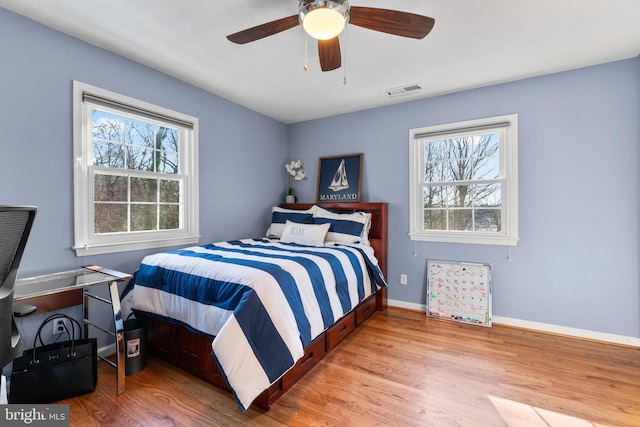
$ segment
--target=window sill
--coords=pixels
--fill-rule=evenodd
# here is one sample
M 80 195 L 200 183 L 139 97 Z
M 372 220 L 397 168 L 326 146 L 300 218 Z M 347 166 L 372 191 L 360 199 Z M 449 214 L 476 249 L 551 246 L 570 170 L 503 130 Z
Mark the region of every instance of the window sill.
M 195 236 L 191 237 L 184 237 L 169 239 L 156 240 L 132 242 L 128 243 L 98 244 L 93 245 L 77 246 L 73 248 L 76 252 L 76 256 L 96 255 L 137 250 L 141 250 L 174 246 L 180 246 L 197 244 L 199 242 L 200 236 Z
M 446 243 L 478 244 L 510 246 L 516 246 L 519 240 L 517 236 L 504 236 L 506 235 L 491 236 L 475 234 L 459 234 L 451 232 L 453 233 L 409 233 L 410 239 L 416 241 L 424 241 Z

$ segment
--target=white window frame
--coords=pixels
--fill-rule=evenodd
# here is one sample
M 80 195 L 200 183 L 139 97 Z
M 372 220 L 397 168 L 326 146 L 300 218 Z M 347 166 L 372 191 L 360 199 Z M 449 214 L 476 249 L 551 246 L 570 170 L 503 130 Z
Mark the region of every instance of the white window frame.
M 409 141 L 410 145 L 409 152 L 410 163 L 409 167 L 410 221 L 410 227 L 409 236 L 411 240 L 454 243 L 483 244 L 516 246 L 518 239 L 518 122 L 517 114 L 506 115 L 441 125 L 410 129 Z M 502 230 L 497 232 L 477 231 L 439 230 L 424 230 L 424 223 L 423 191 L 424 185 L 424 141 L 435 137 L 439 139 L 463 134 L 484 133 L 494 129 L 500 133 L 499 153 L 500 173 L 500 181 L 502 186 L 501 213 L 502 222 L 501 226 Z
M 74 80 L 73 85 L 74 192 L 74 248 L 77 256 L 93 255 L 125 251 L 194 244 L 199 241 L 199 199 L 198 176 L 198 119 L 194 117 L 80 82 Z M 85 94 L 109 101 L 126 109 L 141 111 L 148 116 L 166 117 L 178 122 L 188 123 L 192 129 L 179 129 L 181 145 L 179 149 L 180 173 L 182 184 L 182 212 L 180 228 L 173 230 L 160 230 L 98 234 L 94 232 L 94 213 L 93 174 L 98 168 L 93 165 L 92 109 L 96 106 L 90 102 L 85 102 Z M 125 170 L 126 175 L 136 176 L 138 172 L 134 170 Z M 107 106 L 104 111 L 109 111 Z M 163 123 L 161 118 L 158 123 Z

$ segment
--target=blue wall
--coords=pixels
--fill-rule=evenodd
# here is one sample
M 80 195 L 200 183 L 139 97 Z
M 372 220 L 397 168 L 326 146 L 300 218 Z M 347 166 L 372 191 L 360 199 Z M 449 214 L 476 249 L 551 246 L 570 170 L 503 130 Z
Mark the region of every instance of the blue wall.
M 363 201 L 389 201 L 389 299 L 425 305 L 427 258 L 491 263 L 493 279 L 493 314 L 497 316 L 640 338 L 640 298 L 638 274 L 638 178 L 640 127 L 638 58 L 551 75 L 291 125 L 288 129 L 289 157 L 302 160 L 310 177 L 317 176 L 317 157 L 360 152 L 364 153 Z M 515 247 L 414 242 L 409 239 L 408 178 L 408 129 L 512 113 L 519 114 L 519 244 Z M 296 186 L 301 201 L 315 201 L 315 177 Z M 409 280 L 407 287 L 399 285 L 400 273 L 407 273 Z
M 194 116 L 199 118 L 200 231 L 203 242 L 243 237 L 252 237 L 266 230 L 270 206 L 279 198 L 284 186 L 283 166 L 286 156 L 286 126 L 278 122 L 117 55 L 80 41 L 0 8 L 0 96 L 2 100 L 0 104 L 0 204 L 25 204 L 38 206 L 38 213 L 20 270 L 21 277 L 71 269 L 89 263 L 132 272 L 145 254 L 153 251 L 145 251 L 77 258 L 71 248 L 73 242 L 72 81 L 76 80 Z
M 0 8 L 0 99 L 0 165 L 0 204 L 37 204 L 39 212 L 20 272 L 23 277 L 94 263 L 132 272 L 147 251 L 77 258 L 73 251 L 72 80 L 78 80 L 200 118 L 200 228 L 203 242 L 260 235 L 266 230 L 269 207 L 279 201 L 285 185 L 283 167 L 284 159 L 301 159 L 310 179 L 296 183 L 296 193 L 302 201 L 314 201 L 318 156 L 364 152 L 363 201 L 388 201 L 390 209 L 389 298 L 411 304 L 424 304 L 426 258 L 432 258 L 491 263 L 494 282 L 494 315 L 640 338 L 639 241 L 638 215 L 640 118 L 639 59 L 634 59 L 438 97 L 331 117 L 287 126 L 126 59 L 57 32 Z M 408 129 L 512 113 L 519 113 L 519 183 L 520 243 L 510 250 L 497 246 L 411 242 L 408 237 Z M 408 273 L 409 285 L 399 286 L 399 274 Z

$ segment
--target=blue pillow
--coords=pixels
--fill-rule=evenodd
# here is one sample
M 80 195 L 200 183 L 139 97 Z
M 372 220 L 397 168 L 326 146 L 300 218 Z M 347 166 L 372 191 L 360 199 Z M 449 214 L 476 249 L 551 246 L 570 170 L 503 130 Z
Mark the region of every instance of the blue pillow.
M 314 224 L 321 224 L 329 223 L 330 227 L 326 237 L 326 241 L 330 241 L 348 243 L 360 243 L 369 244 L 368 239 L 368 235 L 370 224 L 370 215 L 363 212 L 356 212 L 345 214 L 335 213 L 317 206 L 314 216 Z
M 265 235 L 270 238 L 281 238 L 286 222 L 290 221 L 294 223 L 309 224 L 313 224 L 313 209 L 303 210 L 296 210 L 286 209 L 274 206 L 272 209 L 272 217 L 270 226 Z
M 317 217 L 313 219 L 315 224 L 330 224 L 329 232 L 332 233 L 331 241 L 343 241 L 353 243 L 360 242 L 362 231 L 364 227 L 364 224 L 359 222 L 347 220 L 325 218 L 321 217 Z

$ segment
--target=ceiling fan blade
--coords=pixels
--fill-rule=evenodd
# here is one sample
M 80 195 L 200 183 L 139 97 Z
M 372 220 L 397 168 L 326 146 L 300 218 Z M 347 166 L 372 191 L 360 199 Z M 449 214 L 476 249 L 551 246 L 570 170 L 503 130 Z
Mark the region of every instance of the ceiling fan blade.
M 243 44 L 261 39 L 289 29 L 299 25 L 299 19 L 298 15 L 295 15 L 276 20 L 244 30 L 238 32 L 227 36 L 227 39 L 232 42 L 239 44 Z
M 401 11 L 377 8 L 350 6 L 350 12 L 349 23 L 358 26 L 377 31 L 400 36 L 421 39 L 425 37 L 431 30 L 435 23 L 435 19 L 425 16 Z
M 322 71 L 329 71 L 337 69 L 341 67 L 341 54 L 338 36 L 328 40 L 318 40 L 318 50 L 320 63 Z

